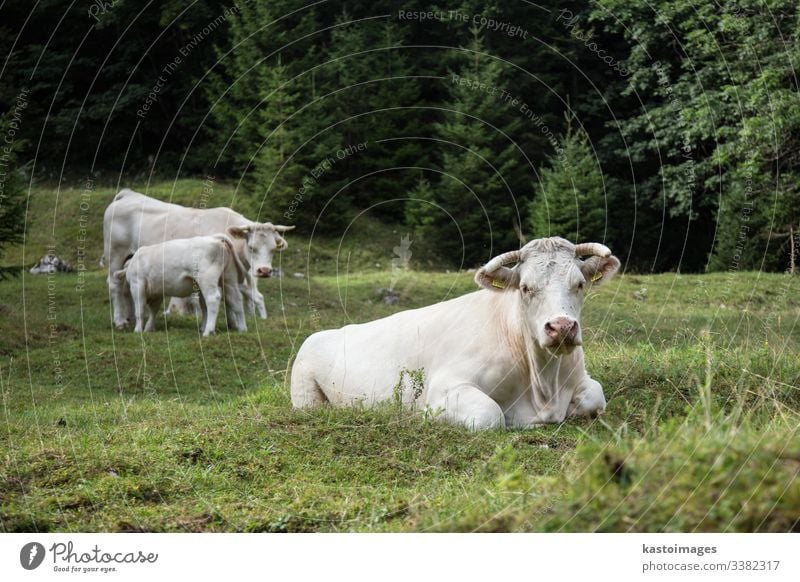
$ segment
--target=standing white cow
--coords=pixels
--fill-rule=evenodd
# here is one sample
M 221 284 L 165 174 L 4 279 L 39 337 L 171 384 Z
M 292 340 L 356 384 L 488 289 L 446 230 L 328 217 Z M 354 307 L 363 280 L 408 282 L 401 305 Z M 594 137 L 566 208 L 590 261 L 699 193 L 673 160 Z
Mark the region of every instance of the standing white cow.
M 404 311 L 376 321 L 315 333 L 305 340 L 298 353 L 291 374 L 291 396 L 294 407 L 310 407 L 328 402 L 334 405 L 371 404 L 401 396 L 406 404 L 420 404 L 442 412 L 444 418 L 475 430 L 503 427 L 526 427 L 559 422 L 572 415 L 594 415 L 605 410 L 605 400 L 601 385 L 590 377 L 585 370 L 579 319 L 584 291 L 590 285 L 607 281 L 621 265 L 608 248 L 598 243 L 574 244 L 560 237 L 533 240 L 521 249 L 495 257 L 476 273 L 475 280 L 484 290 L 415 310 Z
M 240 288 L 244 298 L 254 306 L 259 316 L 263 318 L 267 315 L 263 297 L 257 287 L 257 278 L 268 278 L 272 273 L 272 252 L 285 250 L 288 246 L 281 234 L 295 227 L 253 222 L 228 208 L 195 209 L 160 201 L 128 189 L 123 189 L 115 197 L 104 213 L 104 256 L 109 269 L 108 282 L 113 310 L 113 319 L 116 327 L 125 328 L 131 319 L 133 309 L 132 298 L 125 285 L 113 276 L 140 247 L 159 243 L 169 240 L 222 233 L 230 226 L 249 229 L 251 234 L 248 241 L 252 255 L 252 262 L 248 276 Z
M 245 282 L 251 261 L 251 254 L 247 239 L 251 233 L 247 230 L 229 226 L 228 232 L 235 238 L 223 234 L 172 240 L 157 244 L 139 247 L 124 269 L 113 274 L 118 281 L 127 280 L 133 300 L 135 315 L 135 332 L 155 331 L 155 320 L 165 297 L 187 297 L 198 291 L 202 313 L 202 332 L 205 337 L 215 332 L 218 312 L 224 291 L 232 326 L 236 331 L 247 331 L 246 322 L 239 285 Z

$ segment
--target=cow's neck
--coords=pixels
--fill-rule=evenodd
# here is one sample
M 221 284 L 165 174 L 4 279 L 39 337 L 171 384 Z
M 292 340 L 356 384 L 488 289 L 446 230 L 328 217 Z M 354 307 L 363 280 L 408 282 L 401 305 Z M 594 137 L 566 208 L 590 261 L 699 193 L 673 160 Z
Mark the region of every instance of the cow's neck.
M 249 252 L 247 254 L 246 239 L 242 238 L 233 238 L 233 245 L 234 251 L 247 271 L 250 271 L 251 263 L 249 259 Z
M 539 410 L 545 407 L 560 407 L 564 405 L 563 401 L 571 399 L 572 394 L 584 375 L 583 352 L 579 346 L 571 354 L 556 356 L 536 343 L 533 334 L 530 330 L 523 303 L 518 293 L 502 293 L 504 329 L 509 345 L 511 356 L 515 362 L 526 368 L 534 405 Z

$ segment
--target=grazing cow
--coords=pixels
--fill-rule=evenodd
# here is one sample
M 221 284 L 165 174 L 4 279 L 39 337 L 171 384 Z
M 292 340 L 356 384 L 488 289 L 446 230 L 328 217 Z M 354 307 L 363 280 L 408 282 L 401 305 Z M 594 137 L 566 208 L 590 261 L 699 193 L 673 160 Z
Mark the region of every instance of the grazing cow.
M 238 331 L 247 330 L 239 285 L 245 282 L 250 267 L 251 255 L 248 239 L 253 234 L 247 228 L 229 227 L 228 231 L 232 238 L 227 235 L 215 235 L 172 240 L 139 248 L 123 269 L 114 273 L 114 278 L 121 282 L 127 281 L 134 304 L 136 332 L 155 331 L 155 318 L 165 297 L 187 297 L 198 291 L 202 313 L 202 330 L 204 337 L 214 333 L 220 303 L 224 292 L 232 326 Z
M 299 350 L 291 374 L 291 396 L 294 407 L 310 407 L 328 402 L 337 406 L 361 403 L 367 406 L 400 397 L 404 403 L 425 406 L 441 413 L 444 419 L 476 430 L 503 427 L 529 427 L 562 421 L 569 416 L 598 414 L 606 408 L 602 386 L 585 372 L 579 316 L 585 289 L 610 279 L 621 264 L 608 248 L 598 243 L 574 244 L 560 237 L 530 241 L 522 249 L 498 255 L 477 272 L 474 279 L 483 290 L 423 308 L 400 312 L 379 320 L 316 333 L 308 337 Z
M 281 234 L 295 227 L 253 222 L 228 208 L 194 209 L 160 201 L 128 189 L 123 189 L 115 197 L 104 213 L 104 255 L 109 271 L 108 281 L 113 309 L 113 319 L 116 327 L 123 328 L 129 323 L 133 308 L 132 299 L 125 286 L 113 274 L 123 268 L 124 262 L 142 246 L 157 244 L 169 240 L 224 233 L 229 226 L 249 229 L 248 243 L 252 256 L 250 271 L 240 289 L 245 299 L 255 307 L 259 316 L 263 318 L 267 315 L 263 297 L 257 287 L 257 278 L 268 278 L 272 273 L 272 252 L 285 250 L 288 246 Z

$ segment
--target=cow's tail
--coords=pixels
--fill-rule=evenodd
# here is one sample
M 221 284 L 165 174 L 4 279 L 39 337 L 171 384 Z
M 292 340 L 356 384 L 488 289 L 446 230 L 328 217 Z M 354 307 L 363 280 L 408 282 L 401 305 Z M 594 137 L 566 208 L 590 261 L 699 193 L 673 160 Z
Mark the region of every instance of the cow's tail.
M 127 270 L 130 262 L 133 257 L 133 253 L 125 258 L 123 264 L 123 268 L 119 270 L 114 272 L 112 276 L 120 282 L 124 282 L 126 278 Z
M 237 271 L 237 279 L 240 284 L 246 280 L 248 269 L 245 267 L 237 253 L 232 239 L 228 235 L 222 234 L 217 236 L 230 255 L 233 261 Z

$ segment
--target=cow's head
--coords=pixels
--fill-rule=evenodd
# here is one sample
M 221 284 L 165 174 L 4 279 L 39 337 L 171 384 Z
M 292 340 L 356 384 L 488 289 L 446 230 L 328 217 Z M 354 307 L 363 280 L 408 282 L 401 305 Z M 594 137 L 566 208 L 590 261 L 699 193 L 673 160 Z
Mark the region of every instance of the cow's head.
M 249 263 L 251 272 L 257 277 L 264 278 L 270 277 L 273 273 L 272 256 L 275 251 L 282 251 L 288 248 L 288 243 L 280 234 L 296 228 L 292 226 L 275 225 L 271 223 L 254 223 L 243 227 L 232 226 L 228 228 L 228 233 L 235 238 L 245 239 L 246 243 L 244 247 L 248 264 Z
M 610 279 L 619 268 L 620 262 L 607 247 L 598 243 L 584 243 L 575 245 L 561 237 L 532 240 L 520 250 L 508 252 L 495 257 L 476 273 L 475 280 L 478 285 L 494 291 L 518 293 L 526 321 L 533 340 L 541 347 L 557 354 L 567 354 L 583 342 L 579 320 L 584 293 L 590 285 L 597 285 Z M 512 263 L 517 263 L 515 267 L 509 268 Z

